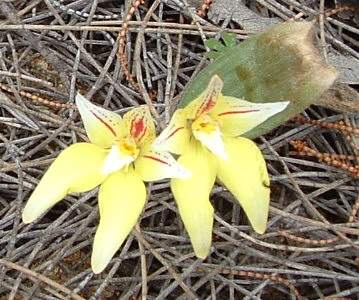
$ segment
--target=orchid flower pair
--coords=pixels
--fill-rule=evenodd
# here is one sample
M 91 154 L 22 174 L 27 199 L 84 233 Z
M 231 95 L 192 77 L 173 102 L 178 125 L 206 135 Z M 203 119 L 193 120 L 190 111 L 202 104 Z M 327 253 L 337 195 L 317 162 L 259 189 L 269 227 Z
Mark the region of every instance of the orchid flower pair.
M 69 193 L 88 191 L 100 185 L 99 195 L 100 221 L 94 240 L 91 264 L 94 272 L 99 273 L 104 269 L 136 223 L 146 202 L 146 190 L 143 182 L 171 178 L 171 187 L 181 216 L 197 257 L 205 258 L 210 251 L 213 222 L 213 209 L 209 200 L 209 195 L 217 177 L 239 201 L 256 233 L 263 233 L 266 227 L 269 205 L 269 180 L 265 163 L 260 151 L 252 141 L 238 136 L 248 131 L 285 108 L 289 102 L 257 104 L 231 97 L 221 95 L 223 83 L 219 76 L 214 76 L 205 91 L 184 108 L 175 112 L 168 126 L 156 139 L 154 122 L 147 107 L 141 106 L 126 113 L 122 118 L 117 114 L 94 105 L 78 93 L 76 103 L 83 121 L 90 143 L 76 143 L 62 151 L 49 168 L 30 197 L 23 211 L 23 222 L 28 223 L 32 222 Z M 168 152 L 180 155 L 177 162 Z

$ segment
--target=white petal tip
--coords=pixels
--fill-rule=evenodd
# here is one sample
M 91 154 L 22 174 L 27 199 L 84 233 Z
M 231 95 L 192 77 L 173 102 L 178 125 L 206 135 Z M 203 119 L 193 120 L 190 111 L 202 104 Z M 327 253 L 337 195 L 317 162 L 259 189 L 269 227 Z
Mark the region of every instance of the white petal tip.
M 264 234 L 266 230 L 266 227 L 262 228 L 264 227 L 256 227 L 258 228 L 253 228 L 256 233 L 259 234 Z
M 22 216 L 22 220 L 24 224 L 28 224 L 33 222 L 35 219 L 36 218 L 29 217 L 31 216 L 23 215 Z
M 273 103 L 273 108 L 272 108 L 274 113 L 278 113 L 286 109 L 287 107 L 290 103 L 290 101 L 285 101 L 283 102 L 277 102 Z
M 25 208 L 22 214 L 22 219 L 23 223 L 27 224 L 31 223 L 36 220 L 38 216 L 33 214 L 29 210 Z
M 102 272 L 102 271 L 107 267 L 102 265 L 98 265 L 94 264 L 96 265 L 92 265 L 92 270 L 94 274 L 98 274 Z
M 286 107 L 287 109 L 287 107 L 290 103 L 290 101 L 281 102 L 283 103 L 283 111 Z
M 209 251 L 209 249 L 202 249 L 204 250 L 199 250 L 195 251 L 195 253 L 196 257 L 202 260 L 204 260 L 208 257 Z
M 223 82 L 221 78 L 216 74 L 211 78 L 210 85 L 212 85 L 214 90 L 219 91 L 221 91 L 223 87 Z
M 112 258 L 108 259 L 105 257 L 108 256 L 104 253 L 92 252 L 91 263 L 91 268 L 93 272 L 93 273 L 98 274 L 105 270 L 111 259 Z

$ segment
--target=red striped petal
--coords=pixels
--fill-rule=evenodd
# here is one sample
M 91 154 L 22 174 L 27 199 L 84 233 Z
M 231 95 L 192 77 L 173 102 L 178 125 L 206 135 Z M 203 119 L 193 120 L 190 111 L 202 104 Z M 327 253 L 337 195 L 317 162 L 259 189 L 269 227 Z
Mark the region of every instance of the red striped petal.
M 153 141 L 155 137 L 155 128 L 153 120 L 150 112 L 147 106 L 141 106 L 133 109 L 125 114 L 123 118 L 126 128 L 128 136 L 129 135 L 135 140 L 136 144 L 140 145 L 144 143 L 149 143 Z

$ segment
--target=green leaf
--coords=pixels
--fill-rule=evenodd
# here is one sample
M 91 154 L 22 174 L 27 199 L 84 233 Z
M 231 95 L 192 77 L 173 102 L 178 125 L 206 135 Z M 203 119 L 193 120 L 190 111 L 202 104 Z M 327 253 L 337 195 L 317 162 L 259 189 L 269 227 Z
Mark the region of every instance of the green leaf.
M 232 47 L 236 46 L 237 43 L 236 36 L 234 33 L 223 32 L 221 35 L 222 38 L 226 47 Z
M 225 50 L 225 46 L 219 41 L 213 38 L 206 40 L 205 42 L 205 46 L 206 46 L 211 49 L 214 50 L 218 51 L 222 51 Z
M 209 48 L 211 51 L 206 53 L 207 57 L 215 60 L 217 59 L 230 48 L 235 46 L 237 42 L 235 37 L 236 35 L 232 33 L 228 33 L 225 32 L 221 33 L 221 38 L 224 42 L 224 44 L 217 40 L 213 38 L 211 38 L 206 41 L 205 42 L 205 46 Z
M 216 73 L 224 82 L 224 87 L 222 91 L 224 95 L 240 98 L 254 102 L 266 102 L 291 101 L 287 108 L 244 135 L 249 138 L 254 138 L 267 132 L 290 119 L 310 105 L 325 91 L 331 86 L 337 76 L 336 70 L 322 61 L 319 52 L 314 46 L 315 36 L 312 23 L 306 22 L 285 22 L 246 40 L 234 47 L 226 49 L 215 62 L 203 69 L 193 81 L 185 92 L 179 106 L 183 107 L 198 96 L 207 86 L 211 77 Z
M 216 60 L 217 58 L 221 56 L 221 52 L 215 51 L 209 51 L 211 52 L 207 52 L 206 55 L 208 58 Z

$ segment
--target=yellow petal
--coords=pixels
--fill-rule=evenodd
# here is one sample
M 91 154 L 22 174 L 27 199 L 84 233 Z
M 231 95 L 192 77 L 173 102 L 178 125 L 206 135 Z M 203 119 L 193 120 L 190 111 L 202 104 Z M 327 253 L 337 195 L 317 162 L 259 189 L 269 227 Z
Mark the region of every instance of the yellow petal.
M 187 179 L 171 179 L 171 188 L 179 209 L 180 214 L 191 241 L 196 256 L 203 259 L 208 255 L 211 245 L 213 221 L 213 208 L 209 200 L 209 195 L 214 183 L 216 175 L 216 160 L 212 154 L 198 143 L 192 143 L 187 152 L 180 157 L 178 162 L 191 172 L 192 176 Z
M 114 144 L 109 152 L 109 153 L 105 160 L 103 168 L 103 173 L 107 175 L 114 172 L 118 171 L 124 167 L 128 166 L 132 162 L 133 162 L 138 155 L 139 151 L 134 143 L 125 139 L 123 139 Z
M 206 89 L 195 99 L 190 102 L 184 109 L 186 116 L 190 119 L 194 119 L 203 114 L 208 113 L 216 106 L 219 96 L 223 86 L 223 82 L 218 75 L 214 75 L 211 79 Z
M 254 103 L 232 97 L 220 96 L 217 104 L 211 113 L 212 116 L 219 121 L 222 133 L 225 135 L 233 137 L 241 135 L 255 127 L 274 115 L 284 110 L 290 102 L 259 103 Z
M 135 162 L 135 169 L 137 173 L 141 176 L 142 180 L 147 181 L 154 181 L 163 179 L 168 178 L 187 178 L 191 176 L 190 172 L 184 168 L 167 152 L 159 152 L 151 149 L 144 152 Z
M 128 235 L 137 221 L 145 204 L 146 196 L 146 190 L 143 182 L 131 167 L 127 173 L 122 171 L 111 174 L 100 187 L 99 198 L 100 218 L 100 222 L 95 235 L 91 260 L 92 269 L 94 273 L 99 273 L 103 271 Z
M 119 136 L 121 131 L 122 125 L 122 121 L 121 117 L 117 114 L 100 107 L 93 104 L 80 94 L 76 94 L 76 104 L 84 124 L 85 129 L 89 138 L 91 142 L 103 148 L 109 148 L 112 144 L 117 136 Z
M 153 142 L 156 134 L 155 125 L 149 109 L 146 105 L 142 105 L 131 110 L 124 115 L 123 118 L 126 134 L 134 139 L 137 145 L 147 145 Z
M 217 122 L 213 121 L 211 117 L 207 114 L 198 117 L 192 124 L 192 132 L 194 136 L 198 141 L 215 155 L 222 159 L 226 160 L 227 156 L 224 145 L 221 132 L 217 123 Z
M 30 197 L 24 209 L 22 216 L 24 223 L 29 223 L 33 221 L 51 207 L 58 202 L 67 194 L 73 192 L 84 192 L 92 189 L 101 183 L 106 177 L 101 171 L 104 160 L 106 156 L 106 151 L 95 145 L 87 143 L 78 143 L 72 145 L 61 152 L 46 172 Z
M 228 160 L 219 162 L 217 175 L 219 179 L 236 198 L 244 210 L 253 228 L 256 232 L 261 234 L 265 232 L 267 222 L 269 207 L 270 196 L 269 179 L 264 159 L 258 147 L 251 140 L 244 138 L 227 138 L 224 140 L 228 156 Z
M 182 154 L 185 150 L 189 142 L 190 136 L 190 131 L 188 127 L 187 120 L 184 113 L 183 114 L 183 109 L 177 109 L 173 115 L 169 124 L 161 133 L 156 139 L 153 146 L 156 150 L 163 151 L 168 151 L 177 154 Z

